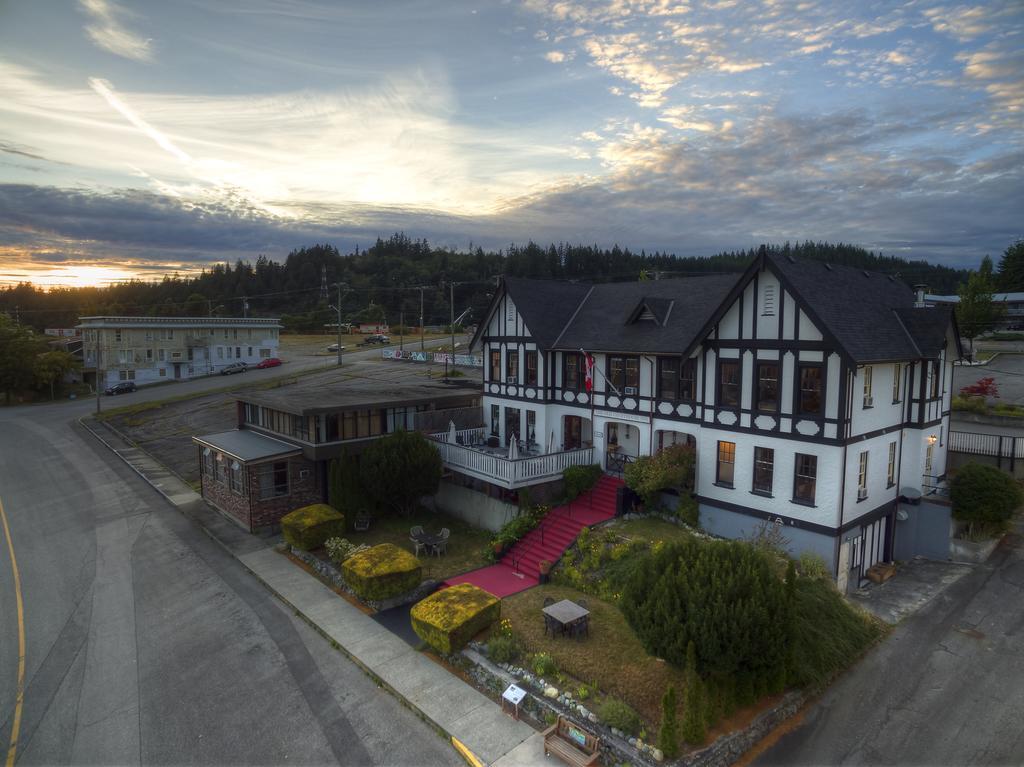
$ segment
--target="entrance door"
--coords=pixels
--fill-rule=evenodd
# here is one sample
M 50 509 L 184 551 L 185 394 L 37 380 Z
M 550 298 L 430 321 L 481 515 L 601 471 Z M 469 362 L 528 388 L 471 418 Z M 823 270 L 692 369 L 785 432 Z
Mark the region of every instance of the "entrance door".
M 174 363 L 174 379 L 181 379 L 181 363 Z
M 582 447 L 582 417 L 578 416 L 565 416 L 563 422 L 563 449 L 568 450 L 578 449 Z

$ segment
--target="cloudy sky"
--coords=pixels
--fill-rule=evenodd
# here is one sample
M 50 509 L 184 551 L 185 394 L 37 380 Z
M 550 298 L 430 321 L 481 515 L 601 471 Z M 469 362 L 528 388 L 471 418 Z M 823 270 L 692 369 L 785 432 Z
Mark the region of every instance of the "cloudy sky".
M 278 259 L 302 245 L 329 240 L 345 253 L 398 229 L 440 245 L 497 247 L 527 239 L 612 244 L 698 256 L 758 243 L 810 239 L 852 242 L 889 253 L 971 267 L 1024 234 L 1024 4 L 1020 0 L 879 2 L 736 0 L 700 3 L 665 0 L 512 0 L 478 3 L 446 1 L 164 0 L 160 2 L 8 0 L 0 3 L 0 283 L 29 278 L 41 284 L 102 281 L 129 275 L 155 276 L 262 253 Z

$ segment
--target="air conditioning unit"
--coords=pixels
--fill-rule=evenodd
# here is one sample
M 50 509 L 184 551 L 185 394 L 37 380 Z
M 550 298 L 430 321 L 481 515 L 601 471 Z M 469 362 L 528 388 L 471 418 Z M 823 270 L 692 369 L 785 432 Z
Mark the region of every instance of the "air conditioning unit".
M 638 387 L 624 387 L 624 394 L 627 396 L 636 396 L 638 392 Z
M 858 501 L 863 500 L 867 498 L 868 494 L 867 488 L 863 487 L 858 488 L 857 497 Z
M 516 384 L 517 382 L 517 377 L 515 376 L 508 376 L 506 380 L 507 384 Z
M 310 474 L 310 470 L 308 469 L 302 469 L 299 473 L 299 477 L 303 479 L 308 478 Z
M 863 401 L 863 405 L 865 408 L 873 406 L 873 396 L 865 396 Z

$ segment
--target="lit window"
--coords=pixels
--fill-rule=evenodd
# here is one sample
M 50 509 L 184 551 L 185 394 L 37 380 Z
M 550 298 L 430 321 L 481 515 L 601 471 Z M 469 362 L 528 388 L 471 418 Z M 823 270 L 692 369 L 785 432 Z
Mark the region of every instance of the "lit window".
M 718 441 L 718 461 L 716 482 L 720 484 L 732 487 L 734 480 L 735 454 L 735 443 L 723 441 Z

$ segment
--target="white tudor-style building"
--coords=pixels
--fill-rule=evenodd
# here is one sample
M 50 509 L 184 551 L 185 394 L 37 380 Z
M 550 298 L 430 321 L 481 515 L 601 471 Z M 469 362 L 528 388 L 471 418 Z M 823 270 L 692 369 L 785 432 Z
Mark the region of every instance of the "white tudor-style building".
M 441 444 L 446 468 L 467 481 L 512 489 L 552 480 L 569 464 L 597 462 L 609 472 L 621 472 L 625 463 L 679 441 L 697 448 L 696 490 L 702 528 L 725 537 L 748 537 L 766 520 L 781 526 L 794 551 L 816 551 L 843 581 L 848 570 L 860 576 L 875 562 L 891 559 L 894 519 L 900 495 L 927 494 L 944 477 L 953 363 L 962 354 L 952 309 L 925 305 L 906 285 L 888 275 L 763 253 L 742 276 L 720 275 L 673 280 L 589 285 L 505 278 L 471 344 L 484 354 L 483 422 L 492 447 Z M 593 392 L 587 392 L 585 352 L 594 358 Z M 514 436 L 517 442 L 514 461 L 501 454 Z

